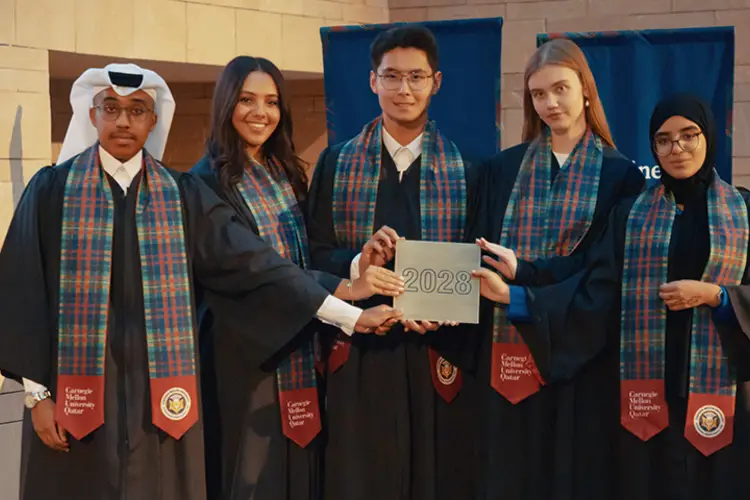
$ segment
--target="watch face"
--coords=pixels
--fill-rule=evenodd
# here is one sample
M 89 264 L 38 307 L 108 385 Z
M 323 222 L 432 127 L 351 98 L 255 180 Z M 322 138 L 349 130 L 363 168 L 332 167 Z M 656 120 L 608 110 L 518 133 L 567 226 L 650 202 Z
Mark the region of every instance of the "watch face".
M 24 399 L 24 403 L 27 408 L 32 409 L 33 409 L 36 404 L 36 399 L 33 395 L 29 394 L 26 394 Z

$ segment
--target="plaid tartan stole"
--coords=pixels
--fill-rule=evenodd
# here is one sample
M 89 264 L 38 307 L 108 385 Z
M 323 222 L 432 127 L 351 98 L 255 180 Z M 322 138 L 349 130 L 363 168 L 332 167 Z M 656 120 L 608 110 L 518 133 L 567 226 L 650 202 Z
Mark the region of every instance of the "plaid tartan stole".
M 668 410 L 665 398 L 664 377 L 667 310 L 659 295 L 659 287 L 667 281 L 669 247 L 677 208 L 672 194 L 660 184 L 640 195 L 631 210 L 627 223 L 622 282 L 620 366 L 621 392 L 621 424 L 645 442 L 669 425 Z M 730 444 L 733 438 L 736 378 L 723 350 L 717 330 L 711 318 L 712 309 L 705 305 L 693 309 L 690 360 L 690 381 L 685 436 L 697 449 L 707 456 Z M 710 254 L 701 281 L 724 285 L 735 285 L 741 282 L 747 263 L 747 244 L 750 233 L 747 207 L 739 192 L 716 174 L 708 192 L 708 208 L 710 240 Z
M 500 244 L 514 250 L 520 259 L 531 260 L 571 254 L 585 236 L 592 223 L 596 206 L 603 158 L 603 147 L 600 138 L 588 129 L 558 173 L 554 181 L 550 183 L 552 154 L 551 133 L 546 128 L 541 136 L 530 144 L 523 158 L 504 217 Z M 515 327 L 508 321 L 505 308 L 496 305 L 494 309 L 491 385 L 514 405 L 538 391 L 544 383 L 531 354 Z
M 104 378 L 113 247 L 114 207 L 111 189 L 100 166 L 98 143 L 74 159 L 65 185 L 62 224 L 58 337 L 58 375 L 56 418 L 76 439 L 82 439 L 104 423 Z M 181 195 L 175 179 L 144 150 L 143 155 L 143 176 L 138 189 L 136 215 L 144 304 L 153 424 L 178 440 L 198 419 L 198 407 L 194 344 L 194 323 L 190 280 L 185 245 Z
M 275 159 L 270 159 L 266 167 L 253 160 L 249 162 L 242 179 L 237 185 L 238 190 L 257 222 L 261 238 L 270 244 L 281 256 L 289 259 L 301 268 L 309 268 L 309 251 L 304 219 L 293 189 L 281 165 Z M 313 343 L 315 339 L 299 348 L 282 361 L 277 369 L 277 378 L 283 432 L 287 437 L 302 447 L 307 446 L 320 432 L 321 424 Z
M 362 132 L 344 145 L 338 157 L 334 185 L 332 206 L 334 227 L 338 243 L 345 248 L 353 250 L 361 249 L 375 231 L 374 222 L 382 156 L 382 118 L 378 117 L 363 128 Z M 420 202 L 422 240 L 456 242 L 462 241 L 466 216 L 466 182 L 463 160 L 457 147 L 439 132 L 434 121 L 429 120 L 424 130 L 421 157 Z M 449 401 L 455 397 L 462 383 L 459 372 L 456 377 L 443 376 L 449 369 L 458 370 L 430 349 L 433 383 L 443 398 Z M 340 338 L 333 347 L 329 360 L 329 369 L 332 373 L 348 359 L 350 343 Z

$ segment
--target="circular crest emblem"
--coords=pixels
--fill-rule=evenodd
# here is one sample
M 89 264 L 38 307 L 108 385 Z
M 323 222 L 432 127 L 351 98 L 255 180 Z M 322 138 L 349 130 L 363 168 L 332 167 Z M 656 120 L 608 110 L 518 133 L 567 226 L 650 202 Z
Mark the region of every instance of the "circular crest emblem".
M 702 436 L 706 438 L 713 438 L 719 435 L 724 430 L 725 424 L 725 416 L 721 409 L 713 405 L 706 405 L 697 410 L 694 417 L 694 426 L 697 432 Z
M 188 393 L 183 388 L 175 387 L 166 391 L 162 397 L 161 402 L 161 411 L 169 420 L 178 421 L 184 419 L 188 414 L 191 407 L 191 399 Z
M 442 357 L 439 357 L 436 364 L 436 369 L 439 381 L 445 385 L 451 385 L 456 379 L 458 372 L 454 365 L 453 365 Z

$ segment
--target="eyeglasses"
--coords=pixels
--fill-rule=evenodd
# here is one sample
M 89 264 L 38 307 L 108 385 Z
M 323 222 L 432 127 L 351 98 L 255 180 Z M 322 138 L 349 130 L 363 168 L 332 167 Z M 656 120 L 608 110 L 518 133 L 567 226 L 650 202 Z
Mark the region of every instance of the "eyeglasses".
M 405 78 L 410 89 L 413 90 L 424 90 L 426 87 L 428 82 L 433 76 L 433 74 L 427 74 L 420 72 L 412 72 L 404 73 L 392 71 L 381 73 L 377 75 L 381 80 L 383 87 L 387 90 L 399 90 L 401 87 L 403 79 Z
M 703 132 L 690 132 L 681 134 L 679 138 L 675 140 L 665 137 L 659 137 L 653 140 L 654 150 L 658 156 L 667 156 L 672 153 L 674 144 L 677 143 L 682 151 L 689 153 L 695 150 L 699 144 L 699 137 Z
M 138 104 L 128 107 L 121 107 L 120 105 L 113 103 L 104 103 L 99 105 L 94 106 L 94 108 L 101 110 L 101 115 L 105 121 L 112 122 L 116 121 L 120 116 L 123 111 L 125 111 L 128 118 L 135 123 L 141 123 L 145 121 L 152 111 L 152 110 L 144 105 Z

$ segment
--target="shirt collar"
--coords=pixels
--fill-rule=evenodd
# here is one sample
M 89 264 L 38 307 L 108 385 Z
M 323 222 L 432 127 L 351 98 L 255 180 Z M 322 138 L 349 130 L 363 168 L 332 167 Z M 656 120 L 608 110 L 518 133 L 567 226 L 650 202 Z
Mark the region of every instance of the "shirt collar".
M 403 148 L 407 149 L 412 154 L 412 158 L 415 159 L 421 154 L 423 137 L 423 133 L 421 133 L 412 141 L 407 146 L 403 146 L 394 138 L 389 134 L 385 127 L 382 128 L 383 134 L 383 141 L 385 146 L 391 157 L 395 159 L 396 154 Z
M 99 148 L 100 160 L 103 168 L 111 177 L 116 178 L 115 174 L 122 166 L 128 179 L 128 186 L 142 168 L 143 157 L 142 149 L 138 151 L 138 153 L 130 159 L 123 163 L 109 154 L 100 144 Z

